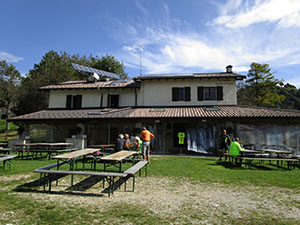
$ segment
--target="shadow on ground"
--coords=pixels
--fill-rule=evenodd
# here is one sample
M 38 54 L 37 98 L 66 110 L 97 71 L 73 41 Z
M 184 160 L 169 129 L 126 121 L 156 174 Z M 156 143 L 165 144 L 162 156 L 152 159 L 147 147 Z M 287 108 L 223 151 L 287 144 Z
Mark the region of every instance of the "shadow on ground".
M 251 164 L 251 168 L 248 167 L 248 165 L 243 163 L 240 167 L 240 165 L 236 165 L 235 163 L 227 161 L 216 161 L 215 163 L 211 163 L 210 165 L 215 166 L 223 166 L 223 167 L 228 169 L 243 170 L 264 170 L 268 171 L 267 170 L 271 171 L 280 169 L 289 171 L 287 170 L 289 169 L 285 166 L 279 165 L 278 166 L 274 164 L 258 164 L 260 163 L 255 164 Z
M 68 176 L 59 174 L 52 177 L 51 192 L 48 191 L 48 180 L 46 177 L 42 177 L 36 180 L 18 186 L 12 191 L 21 192 L 44 193 L 50 194 L 69 195 L 79 196 L 92 197 L 101 197 L 106 196 L 103 194 L 108 194 L 112 186 L 106 185 L 109 183 L 105 181 L 106 187 L 103 188 L 103 183 L 104 181 L 102 177 L 94 176 L 90 176 L 80 181 L 72 186 L 67 186 L 65 190 L 55 190 L 55 187 L 58 187 L 60 189 L 66 185 L 59 185 L 59 179 Z M 119 179 L 115 182 L 113 187 L 113 191 L 120 190 L 122 185 L 124 186 L 124 191 L 133 191 L 131 190 L 126 190 L 126 183 L 129 177 Z M 99 185 L 99 193 L 95 193 L 87 192 L 91 187 L 96 186 L 94 185 Z M 65 179 L 72 179 L 69 177 Z

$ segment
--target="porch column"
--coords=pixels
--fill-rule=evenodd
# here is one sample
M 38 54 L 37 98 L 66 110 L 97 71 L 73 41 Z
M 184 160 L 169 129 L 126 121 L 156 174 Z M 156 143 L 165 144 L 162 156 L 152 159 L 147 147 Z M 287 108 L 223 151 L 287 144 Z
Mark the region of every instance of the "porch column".
M 109 123 L 108 126 L 107 133 L 108 131 L 107 136 L 107 143 L 110 144 L 110 129 L 111 127 Z

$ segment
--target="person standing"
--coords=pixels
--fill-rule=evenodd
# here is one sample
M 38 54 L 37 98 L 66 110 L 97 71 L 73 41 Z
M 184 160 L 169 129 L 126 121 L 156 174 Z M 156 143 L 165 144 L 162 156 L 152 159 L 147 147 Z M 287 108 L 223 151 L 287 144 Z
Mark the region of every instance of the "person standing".
M 153 140 L 155 136 L 149 131 L 145 128 L 147 127 L 143 127 L 142 129 L 141 136 L 140 134 L 141 138 L 142 142 L 143 140 L 142 148 L 142 152 L 144 160 L 147 159 L 148 163 L 150 163 L 150 159 L 149 155 L 150 151 L 150 144 L 151 140 Z
M 218 152 L 219 160 L 222 160 L 222 157 L 225 156 L 225 161 L 227 161 L 228 154 L 230 143 L 231 145 L 231 141 L 229 135 L 227 133 L 226 129 L 223 129 L 223 132 L 220 138 L 220 148 Z

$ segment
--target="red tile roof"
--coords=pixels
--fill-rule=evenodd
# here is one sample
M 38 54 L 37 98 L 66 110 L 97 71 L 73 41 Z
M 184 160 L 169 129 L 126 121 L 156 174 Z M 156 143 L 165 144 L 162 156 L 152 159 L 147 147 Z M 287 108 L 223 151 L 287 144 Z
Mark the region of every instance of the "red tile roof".
M 151 118 L 155 119 L 158 118 L 220 118 L 290 118 L 296 118 L 300 119 L 300 111 L 263 108 L 244 106 L 217 106 L 213 107 L 181 107 L 159 108 L 130 108 L 132 107 L 117 109 L 92 109 L 70 110 L 45 110 L 20 116 L 15 117 L 11 119 L 12 121 L 29 120 L 73 119 L 128 119 Z
M 167 79 L 189 79 L 194 78 L 198 79 L 207 78 L 233 78 L 239 80 L 246 78 L 246 76 L 240 74 L 234 73 L 226 73 L 222 72 L 220 73 L 201 73 L 179 74 L 156 74 L 142 75 L 137 77 L 132 80 L 124 81 L 120 80 L 104 81 L 99 81 L 90 83 L 84 80 L 74 81 L 69 81 L 57 84 L 49 85 L 38 88 L 41 90 L 49 90 L 70 89 L 93 89 L 106 88 L 104 89 L 111 88 L 140 88 L 140 81 L 144 80 Z
M 132 80 L 126 81 L 117 80 L 109 81 L 97 81 L 99 82 L 90 83 L 84 80 L 79 80 L 81 81 L 69 81 L 57 84 L 50 85 L 38 88 L 42 90 L 59 89 L 90 89 L 109 88 L 132 88 L 139 87 L 139 83 L 136 82 Z

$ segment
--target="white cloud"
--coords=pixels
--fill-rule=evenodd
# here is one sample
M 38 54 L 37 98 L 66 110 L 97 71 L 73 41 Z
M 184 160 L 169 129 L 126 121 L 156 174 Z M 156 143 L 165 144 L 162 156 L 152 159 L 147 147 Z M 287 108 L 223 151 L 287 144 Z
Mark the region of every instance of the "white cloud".
M 262 19 L 256 21 L 248 19 L 253 26 L 243 26 L 247 23 L 239 21 L 239 24 L 245 24 L 237 29 L 229 29 L 225 26 L 234 22 L 238 25 L 237 18 L 242 15 L 242 9 L 249 9 L 244 12 L 259 11 L 263 8 L 282 1 L 259 1 L 251 2 L 239 0 L 235 6 L 234 1 L 229 1 L 219 14 L 226 17 L 218 17 L 218 20 L 224 19 L 223 25 L 215 26 L 206 26 L 206 30 L 197 31 L 186 25 L 184 20 L 181 24 L 178 19 L 170 18 L 169 8 L 165 5 L 162 6 L 162 10 L 161 21 L 166 21 L 161 23 L 127 24 L 121 23 L 123 29 L 121 32 L 124 41 L 122 51 L 115 53 L 118 59 L 121 59 L 127 67 L 134 68 L 139 68 L 140 64 L 140 52 L 137 46 L 142 45 L 144 49 L 142 52 L 142 73 L 175 73 L 217 71 L 225 71 L 225 67 L 230 64 L 234 66 L 233 70 L 237 72 L 248 72 L 251 62 L 266 63 L 278 67 L 293 64 L 299 64 L 300 52 L 300 39 L 294 37 L 300 37 L 300 32 L 299 27 L 290 25 L 296 23 L 298 17 L 288 16 L 277 17 L 279 27 L 275 28 L 271 25 L 261 26 L 256 23 Z M 295 6 L 292 11 L 296 12 L 297 1 L 287 1 L 288 6 Z M 268 12 L 264 20 L 270 22 L 272 13 Z M 284 33 L 280 28 L 284 26 Z M 286 12 L 281 15 L 287 15 Z
M 229 0 L 224 4 L 226 5 L 219 5 L 220 10 L 220 14 L 223 15 L 225 15 L 230 12 L 233 12 L 239 9 L 241 6 L 243 0 Z
M 278 22 L 278 25 L 285 28 L 295 26 L 300 26 L 300 0 L 268 0 L 266 1 L 256 1 L 254 5 L 251 7 L 248 6 L 248 1 L 242 6 L 238 9 L 238 13 L 236 7 L 233 11 L 232 4 L 225 5 L 221 12 L 221 16 L 215 18 L 211 24 L 225 25 L 226 27 L 233 28 L 239 28 L 246 27 L 253 24 L 265 22 L 271 23 Z
M 142 64 L 144 73 L 158 73 L 181 72 L 200 72 L 204 70 L 218 70 L 224 71 L 228 64 L 234 65 L 234 71 L 240 72 L 249 70 L 249 66 L 252 62 L 271 63 L 275 65 L 285 65 L 295 61 L 300 58 L 300 40 L 295 40 L 291 43 L 283 36 L 276 40 L 272 40 L 273 36 L 269 33 L 264 35 L 260 35 L 263 40 L 255 40 L 256 34 L 233 32 L 226 33 L 225 31 L 219 31 L 217 36 L 212 35 L 205 37 L 197 34 L 172 32 L 171 30 L 151 29 L 148 26 L 147 30 L 142 37 L 136 37 L 132 39 L 133 41 L 132 45 L 124 46 L 123 52 L 119 54 L 119 58 L 122 58 L 126 66 L 130 66 L 134 65 L 139 68 L 139 61 L 140 53 L 137 48 L 137 43 L 143 43 Z
M 138 0 L 136 0 L 135 3 L 136 7 L 145 15 L 143 16 L 148 16 L 148 12 L 147 9 L 142 6 Z
M 3 52 L 0 52 L 0 60 L 5 60 L 9 63 L 13 63 L 18 62 L 22 60 L 23 60 L 23 58 L 15 56 L 9 53 L 5 52 L 1 51 Z

